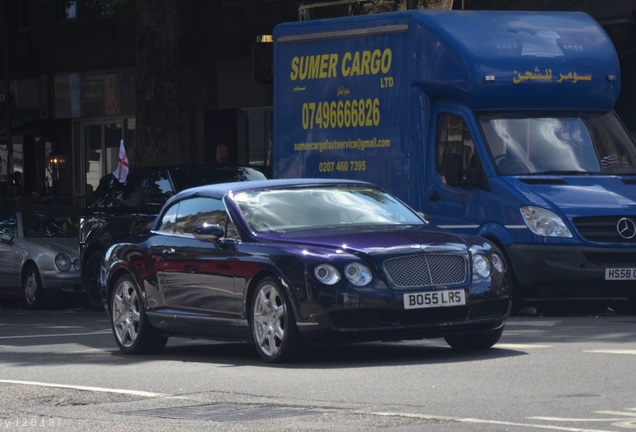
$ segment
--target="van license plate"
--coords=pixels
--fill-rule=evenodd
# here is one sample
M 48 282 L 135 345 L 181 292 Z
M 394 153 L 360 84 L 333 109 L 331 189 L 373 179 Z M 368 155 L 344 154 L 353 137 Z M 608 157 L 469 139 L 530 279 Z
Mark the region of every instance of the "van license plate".
M 465 305 L 466 303 L 464 290 L 458 289 L 460 290 L 444 290 L 419 293 L 405 293 L 403 299 L 405 309 L 430 308 L 435 307 L 444 307 Z
M 636 280 L 636 268 L 606 268 L 605 271 L 605 280 Z

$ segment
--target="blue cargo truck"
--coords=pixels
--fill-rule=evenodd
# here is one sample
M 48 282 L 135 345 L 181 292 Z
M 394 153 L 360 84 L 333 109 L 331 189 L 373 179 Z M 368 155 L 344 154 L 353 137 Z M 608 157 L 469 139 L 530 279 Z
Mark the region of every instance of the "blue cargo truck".
M 612 108 L 619 94 L 620 73 L 617 55 L 608 35 L 585 13 L 555 12 L 406 11 L 390 13 L 282 24 L 274 29 L 274 177 L 337 177 L 359 179 L 377 183 L 426 215 L 433 224 L 455 231 L 482 235 L 504 249 L 515 280 L 514 295 L 516 300 L 532 297 L 624 296 L 636 302 L 636 149 L 632 138 Z

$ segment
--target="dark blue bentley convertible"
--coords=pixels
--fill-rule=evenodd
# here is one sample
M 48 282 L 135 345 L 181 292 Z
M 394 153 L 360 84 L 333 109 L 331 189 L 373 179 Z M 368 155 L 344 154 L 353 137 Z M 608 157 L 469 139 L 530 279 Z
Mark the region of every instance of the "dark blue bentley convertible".
M 116 342 L 123 353 L 142 353 L 164 348 L 169 336 L 253 340 L 260 356 L 268 362 L 291 361 L 306 342 L 324 342 L 444 338 L 450 346 L 460 349 L 484 349 L 497 344 L 509 313 L 509 280 L 502 255 L 496 247 L 481 237 L 456 235 L 429 226 L 420 216 L 397 199 L 368 183 L 343 180 L 274 180 L 211 185 L 185 190 L 167 201 L 150 230 L 109 247 L 102 268 L 101 283 Z

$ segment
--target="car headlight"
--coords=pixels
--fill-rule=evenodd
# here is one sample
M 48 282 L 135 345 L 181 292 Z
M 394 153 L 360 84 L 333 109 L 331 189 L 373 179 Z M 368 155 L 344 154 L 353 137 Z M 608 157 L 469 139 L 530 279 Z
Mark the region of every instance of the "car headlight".
M 327 264 L 321 264 L 316 266 L 314 270 L 314 274 L 319 281 L 327 285 L 332 285 L 336 283 L 340 280 L 340 275 L 337 269 L 331 265 Z
M 360 263 L 351 263 L 346 266 L 344 270 L 346 278 L 353 284 L 359 286 L 364 286 L 371 282 L 372 278 L 370 269 L 366 266 Z
M 491 256 L 491 261 L 493 266 L 498 272 L 503 273 L 506 271 L 505 262 L 502 256 L 494 252 Z
M 561 218 L 551 211 L 539 207 L 531 206 L 525 206 L 520 208 L 520 211 L 525 222 L 529 229 L 536 235 L 550 237 L 564 237 L 571 238 L 572 234 L 565 225 Z
M 73 266 L 76 271 L 80 271 L 80 262 L 79 258 L 78 258 L 73 261 Z
M 479 275 L 484 278 L 488 278 L 491 273 L 491 263 L 489 259 L 485 255 L 481 254 L 474 254 L 472 262 L 473 272 Z
M 70 270 L 72 263 L 71 259 L 70 258 L 67 254 L 63 253 L 59 253 L 55 258 L 55 264 L 58 269 L 63 272 Z

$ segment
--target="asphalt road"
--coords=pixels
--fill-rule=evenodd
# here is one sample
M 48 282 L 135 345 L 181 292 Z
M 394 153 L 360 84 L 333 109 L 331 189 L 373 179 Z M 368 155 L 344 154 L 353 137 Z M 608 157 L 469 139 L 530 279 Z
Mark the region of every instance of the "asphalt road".
M 636 359 L 636 316 L 625 313 L 623 304 L 590 302 L 584 304 L 562 303 L 536 306 L 536 314 L 511 318 L 500 343 L 490 350 L 472 353 L 455 352 L 440 340 L 393 343 L 373 343 L 308 349 L 304 360 L 293 365 L 273 366 L 262 364 L 251 344 L 171 339 L 164 353 L 150 356 L 123 356 L 115 347 L 106 314 L 72 307 L 31 312 L 0 303 L 0 430 L 41 431 L 173 431 L 399 431 L 624 431 L 636 428 L 636 378 L 633 370 Z

